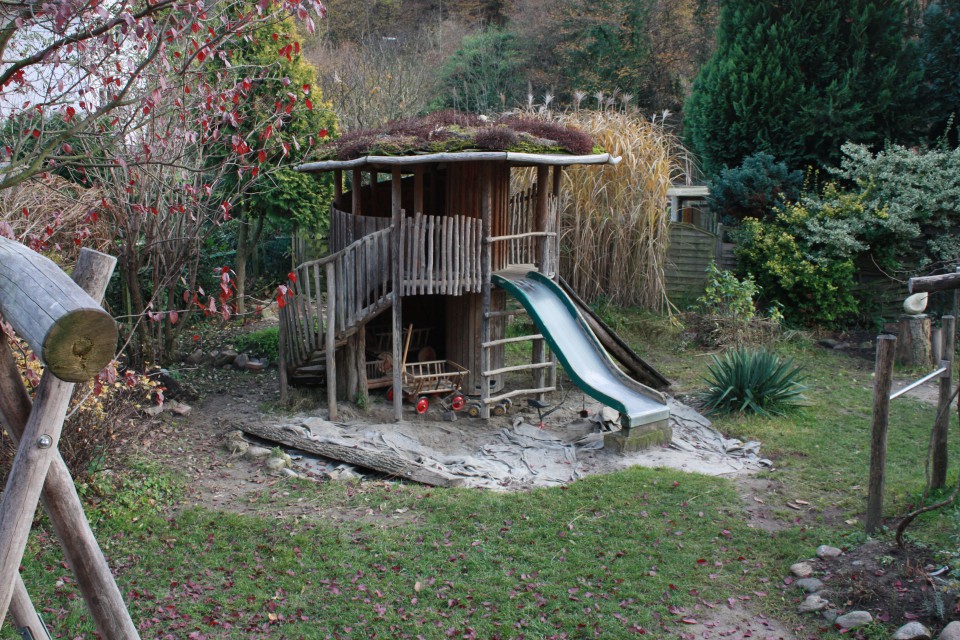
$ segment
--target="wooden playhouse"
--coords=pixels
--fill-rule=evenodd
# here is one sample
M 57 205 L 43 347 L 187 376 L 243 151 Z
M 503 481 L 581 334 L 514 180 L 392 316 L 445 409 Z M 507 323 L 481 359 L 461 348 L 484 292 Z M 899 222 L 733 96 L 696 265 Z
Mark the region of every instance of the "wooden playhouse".
M 494 282 L 535 271 L 554 281 L 558 271 L 558 215 L 562 171 L 571 165 L 618 163 L 609 153 L 576 153 L 556 149 L 555 141 L 538 138 L 546 152 L 464 150 L 388 155 L 373 152 L 349 159 L 334 159 L 302 165 L 297 170 L 311 173 L 332 172 L 335 186 L 330 218 L 329 256 L 297 266 L 294 280 L 287 284 L 292 292 L 281 312 L 281 395 L 289 383 L 318 381 L 327 385 L 331 420 L 337 417 L 337 399 L 353 399 L 372 388 L 391 389 L 396 418 L 401 419 L 404 390 L 410 396 L 411 364 L 427 361 L 436 369 L 420 373 L 449 374 L 449 380 L 459 382 L 477 416 L 499 413 L 510 398 L 524 394 L 542 394 L 555 389 L 557 344 L 543 334 L 505 337 L 506 306 L 506 288 Z M 532 341 L 532 362 L 506 367 L 503 346 L 518 341 Z M 526 369 L 532 370 L 532 388 L 504 389 L 504 373 Z M 511 192 L 511 186 L 525 182 L 530 186 Z M 526 172 L 525 181 L 515 179 L 518 171 Z

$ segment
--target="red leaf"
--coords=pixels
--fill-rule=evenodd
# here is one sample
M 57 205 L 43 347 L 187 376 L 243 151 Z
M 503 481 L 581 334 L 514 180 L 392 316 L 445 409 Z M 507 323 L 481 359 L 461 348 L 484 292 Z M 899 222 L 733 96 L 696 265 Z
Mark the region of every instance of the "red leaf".
M 312 101 L 308 98 L 305 100 L 305 104 L 308 110 L 312 110 L 313 109 L 313 105 Z

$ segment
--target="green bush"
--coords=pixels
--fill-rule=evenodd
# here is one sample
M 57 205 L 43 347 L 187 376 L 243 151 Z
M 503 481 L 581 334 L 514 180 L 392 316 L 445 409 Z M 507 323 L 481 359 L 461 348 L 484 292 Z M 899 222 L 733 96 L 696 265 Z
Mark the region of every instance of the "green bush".
M 793 365 L 792 358 L 785 361 L 765 349 L 755 350 L 740 348 L 727 352 L 721 357 L 713 356 L 713 363 L 708 366 L 707 389 L 700 396 L 707 414 L 752 413 L 763 415 L 780 415 L 801 405 L 804 399 L 802 394 L 809 388 L 802 383 L 802 367 Z
M 841 325 L 849 321 L 858 309 L 858 302 L 854 294 L 856 268 L 854 259 L 869 248 L 861 239 L 861 231 L 868 219 L 879 215 L 866 206 L 863 194 L 853 194 L 841 191 L 834 184 L 828 184 L 820 196 L 804 196 L 799 202 L 782 205 L 766 220 L 746 219 L 737 233 L 737 254 L 742 270 L 753 275 L 768 301 L 782 304 L 784 317 L 794 324 L 811 326 L 824 325 Z
M 256 331 L 240 336 L 234 341 L 236 347 L 239 351 L 248 352 L 257 357 L 266 358 L 272 362 L 278 362 L 279 358 L 279 327 L 271 327 Z
M 739 220 L 748 217 L 762 219 L 776 206 L 786 201 L 794 201 L 799 198 L 803 184 L 803 175 L 801 171 L 790 171 L 785 163 L 777 161 L 771 154 L 759 152 L 745 158 L 740 166 L 735 168 L 724 168 L 709 185 L 710 193 L 710 209 L 717 214 L 718 218 Z

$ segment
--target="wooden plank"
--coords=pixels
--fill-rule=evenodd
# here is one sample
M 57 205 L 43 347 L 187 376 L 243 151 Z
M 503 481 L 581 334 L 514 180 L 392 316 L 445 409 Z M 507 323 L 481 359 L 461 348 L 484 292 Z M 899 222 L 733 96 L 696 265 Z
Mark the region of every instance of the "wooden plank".
M 960 273 L 948 273 L 948 274 L 920 277 L 913 277 L 908 280 L 908 289 L 909 293 L 944 291 L 960 288 Z
M 552 366 L 552 362 L 548 361 L 542 362 L 532 362 L 527 364 L 504 367 L 483 371 L 483 375 L 489 377 L 505 373 L 520 371 L 535 370 L 542 370 L 551 366 Z

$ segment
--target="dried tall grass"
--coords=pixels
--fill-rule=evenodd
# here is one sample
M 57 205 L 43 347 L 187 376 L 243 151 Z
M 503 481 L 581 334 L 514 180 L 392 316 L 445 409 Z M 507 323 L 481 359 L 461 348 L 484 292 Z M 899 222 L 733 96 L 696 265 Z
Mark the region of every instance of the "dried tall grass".
M 669 204 L 667 192 L 672 180 L 683 175 L 685 152 L 677 139 L 660 121 L 645 118 L 634 110 L 628 112 L 609 107 L 600 111 L 579 109 L 560 113 L 538 111 L 539 115 L 579 128 L 592 136 L 597 144 L 622 160 L 617 166 L 571 166 L 564 172 L 560 206 L 561 246 L 560 270 L 562 275 L 583 298 L 589 300 L 602 299 L 617 306 L 635 306 L 658 312 L 669 306 L 664 283 L 664 270 L 668 245 Z

